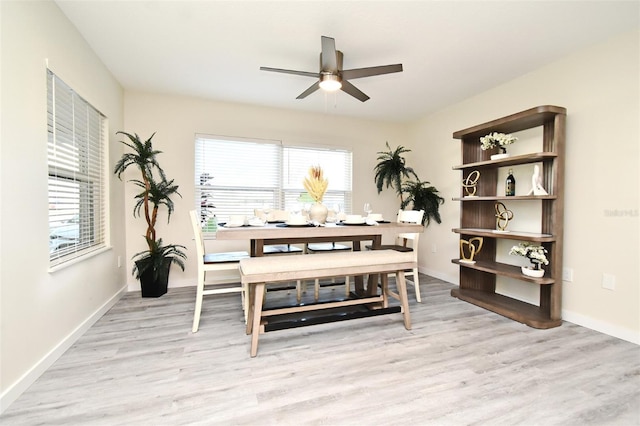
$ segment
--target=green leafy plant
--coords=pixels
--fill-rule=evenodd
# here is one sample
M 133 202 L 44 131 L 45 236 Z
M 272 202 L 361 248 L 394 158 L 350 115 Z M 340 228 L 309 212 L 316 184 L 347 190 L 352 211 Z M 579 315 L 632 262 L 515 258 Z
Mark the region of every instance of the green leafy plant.
M 132 166 L 140 171 L 141 179 L 130 180 L 142 190 L 135 196 L 134 217 L 144 216 L 147 226 L 145 238 L 148 249 L 134 255 L 134 267 L 132 272 L 138 279 L 149 270 L 153 271 L 155 281 L 165 268 L 166 262 L 175 263 L 184 271 L 184 261 L 186 255 L 182 250 L 184 246 L 172 244 L 164 245 L 161 238 L 157 240 L 156 233 L 156 225 L 160 207 L 165 206 L 167 213 L 167 224 L 169 222 L 171 215 L 174 210 L 174 204 L 171 197 L 175 195 L 181 196 L 178 191 L 178 185 L 174 185 L 174 180 L 167 180 L 165 173 L 157 161 L 157 155 L 162 152 L 153 149 L 152 140 L 154 133 L 147 140 L 143 142 L 138 135 L 120 131 L 116 133 L 125 135 L 130 141 L 119 141 L 132 150 L 124 154 L 114 167 L 114 172 L 121 180 L 123 172 Z
M 413 177 L 418 180 L 417 173 L 410 167 L 406 166 L 406 162 L 402 154 L 411 151 L 399 145 L 395 150 L 392 150 L 387 141 L 386 143 L 388 151 L 384 151 L 378 152 L 377 163 L 375 167 L 375 180 L 378 192 L 379 193 L 383 190 L 383 186 L 386 185 L 386 188 L 393 188 L 400 197 L 403 202 L 403 196 L 402 185 L 403 179 L 409 179 Z
M 385 185 L 388 188 L 394 188 L 400 199 L 400 208 L 404 209 L 411 204 L 414 210 L 424 210 L 425 214 L 421 223 L 428 226 L 432 219 L 441 224 L 441 218 L 439 212 L 439 206 L 444 203 L 444 199 L 438 195 L 438 190 L 425 181 L 421 181 L 413 168 L 407 166 L 403 154 L 411 151 L 399 145 L 395 150 L 392 150 L 387 141 L 386 144 L 388 151 L 378 152 L 378 162 L 374 168 L 375 172 L 375 182 L 379 194 Z M 407 194 L 406 199 L 403 194 Z
M 419 181 L 408 181 L 403 184 L 402 191 L 408 195 L 401 203 L 401 208 L 404 209 L 411 203 L 414 210 L 424 210 L 425 213 L 422 220 L 422 224 L 428 226 L 433 218 L 439 225 L 441 222 L 441 217 L 439 211 L 439 206 L 444 203 L 444 198 L 438 195 L 438 191 L 434 186 L 430 186 L 430 182 L 423 182 Z

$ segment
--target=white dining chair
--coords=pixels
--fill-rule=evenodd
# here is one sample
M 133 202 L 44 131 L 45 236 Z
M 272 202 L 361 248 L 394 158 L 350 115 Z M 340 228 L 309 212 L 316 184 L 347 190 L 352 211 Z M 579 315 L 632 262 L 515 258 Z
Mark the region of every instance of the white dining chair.
M 417 265 L 418 255 L 418 246 L 420 233 L 399 233 L 395 239 L 395 244 L 383 245 L 378 249 L 382 250 L 389 249 L 404 252 L 412 252 Z M 422 220 L 424 215 L 424 210 L 417 211 L 415 210 L 399 210 L 398 212 L 396 221 L 399 223 L 407 223 L 422 224 Z M 415 268 L 405 271 L 405 277 L 410 276 L 412 277 L 411 282 L 414 284 L 416 297 L 417 302 L 421 302 L 421 298 L 419 286 L 419 275 L 417 266 Z M 367 246 L 367 249 L 372 249 L 372 246 Z
M 239 263 L 240 259 L 249 257 L 249 253 L 244 251 L 232 252 L 206 253 L 203 235 L 200 220 L 195 209 L 189 212 L 194 234 L 198 267 L 198 279 L 192 333 L 198 332 L 203 300 L 203 296 L 237 292 L 241 292 L 241 301 L 246 323 L 248 310 L 246 305 L 248 301 L 247 297 L 246 290 L 241 284 L 228 285 L 209 283 L 205 283 L 206 276 L 207 272 L 232 271 L 237 271 L 239 267 Z

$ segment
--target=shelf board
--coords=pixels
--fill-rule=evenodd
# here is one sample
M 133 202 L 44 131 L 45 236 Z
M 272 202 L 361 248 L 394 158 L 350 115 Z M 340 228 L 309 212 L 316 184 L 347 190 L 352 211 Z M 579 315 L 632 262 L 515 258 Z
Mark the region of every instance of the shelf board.
M 511 133 L 535 127 L 541 126 L 550 121 L 553 121 L 557 115 L 566 115 L 566 109 L 562 107 L 550 105 L 542 105 L 498 119 L 478 125 L 462 130 L 454 132 L 452 136 L 456 139 L 485 136 L 489 131 L 505 133 Z
M 541 162 L 542 161 L 556 158 L 557 154 L 553 152 L 540 152 L 534 153 L 511 156 L 506 158 L 495 160 L 489 160 L 463 164 L 452 167 L 455 170 L 462 170 L 474 168 L 491 167 L 502 167 Z
M 476 263 L 472 264 L 460 262 L 460 259 L 452 259 L 452 263 L 468 268 L 507 277 L 529 282 L 540 285 L 550 285 L 555 283 L 555 279 L 547 277 L 536 278 L 523 275 L 519 266 L 515 266 L 503 263 L 486 261 L 476 261 Z
M 530 200 L 552 200 L 557 199 L 557 196 L 553 195 L 536 196 L 532 195 L 520 196 L 499 196 L 470 196 L 458 197 L 451 199 L 454 201 L 495 201 L 502 200 L 507 201 Z
M 529 326 L 540 329 L 546 329 L 556 327 L 561 325 L 562 319 L 551 319 L 540 307 L 495 293 L 466 289 L 451 289 L 451 296 L 473 304 Z
M 522 240 L 536 242 L 555 242 L 555 236 L 548 234 L 526 232 L 510 231 L 505 233 L 497 232 L 491 229 L 473 228 L 454 228 L 452 231 L 459 234 L 478 236 L 501 239 Z

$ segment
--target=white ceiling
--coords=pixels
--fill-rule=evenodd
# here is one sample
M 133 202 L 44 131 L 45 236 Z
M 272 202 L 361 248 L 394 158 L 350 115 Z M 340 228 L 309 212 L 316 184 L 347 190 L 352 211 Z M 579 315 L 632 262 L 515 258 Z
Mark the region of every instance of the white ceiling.
M 268 1 L 122 1 L 56 0 L 58 4 L 125 89 L 202 97 L 209 99 L 388 121 L 409 121 L 476 94 L 535 69 L 582 48 L 639 26 L 640 2 L 634 1 Z M 320 39 L 322 35 L 336 38 L 336 48 L 344 53 L 344 69 L 402 63 L 405 72 L 352 80 L 353 84 L 372 98 L 364 104 L 341 91 L 336 96 L 319 91 L 300 101 L 295 97 L 315 82 L 314 78 L 260 71 L 260 66 L 317 72 L 319 67 Z

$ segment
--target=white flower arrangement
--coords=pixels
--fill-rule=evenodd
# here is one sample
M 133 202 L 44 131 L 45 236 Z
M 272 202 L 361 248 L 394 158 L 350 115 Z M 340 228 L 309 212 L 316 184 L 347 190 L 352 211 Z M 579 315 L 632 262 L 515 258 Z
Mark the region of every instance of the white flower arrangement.
M 541 265 L 548 265 L 549 263 L 546 256 L 547 250 L 543 246 L 537 245 L 533 245 L 527 242 L 523 243 L 519 243 L 517 246 L 513 246 L 510 250 L 509 255 L 517 255 L 527 257 L 537 270 L 542 269 Z
M 497 146 L 503 150 L 506 145 L 510 145 L 517 141 L 517 137 L 510 134 L 507 134 L 494 132 L 480 138 L 481 146 L 481 150 L 486 150 L 491 149 Z

